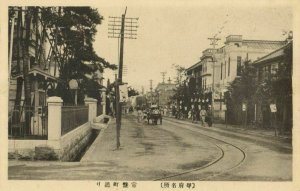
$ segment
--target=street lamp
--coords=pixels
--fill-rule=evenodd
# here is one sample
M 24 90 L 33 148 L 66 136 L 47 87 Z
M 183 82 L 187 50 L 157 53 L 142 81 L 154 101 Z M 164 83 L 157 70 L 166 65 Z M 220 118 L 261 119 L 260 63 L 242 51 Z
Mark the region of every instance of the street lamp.
M 74 91 L 74 102 L 76 106 L 77 104 L 77 96 L 78 84 L 77 80 L 73 79 L 69 81 L 69 86 L 70 90 Z

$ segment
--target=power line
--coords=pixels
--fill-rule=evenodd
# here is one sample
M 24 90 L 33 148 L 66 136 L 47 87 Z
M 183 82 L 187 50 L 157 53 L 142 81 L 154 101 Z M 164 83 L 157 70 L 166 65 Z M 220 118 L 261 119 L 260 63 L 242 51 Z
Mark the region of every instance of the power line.
M 152 84 L 153 80 L 151 78 L 150 83 L 150 92 L 154 91 L 153 90 Z
M 215 48 L 217 44 L 217 43 L 220 39 L 221 38 L 216 38 L 215 36 L 211 38 L 207 38 L 212 42 L 209 44 L 213 46 L 212 56 L 213 54 L 212 63 L 212 68 L 213 72 L 212 79 L 212 102 L 211 104 L 212 120 L 213 122 L 214 114 L 214 93 L 215 79 L 214 81 L 215 77 L 215 64 L 216 60 L 215 55 Z
M 120 149 L 120 131 L 121 127 L 122 111 L 122 103 L 120 103 L 120 98 L 119 85 L 123 84 L 122 80 L 123 76 L 123 66 L 124 44 L 124 39 L 136 39 L 138 26 L 137 24 L 138 18 L 126 18 L 127 7 L 126 6 L 124 14 L 122 14 L 122 17 L 115 17 L 111 16 L 109 17 L 108 28 L 108 38 L 117 38 L 118 40 L 118 48 L 119 60 L 118 73 L 118 77 L 116 80 L 116 88 L 115 86 L 116 92 L 116 149 Z M 127 71 L 126 67 L 125 66 L 124 73 L 125 75 Z
M 163 80 L 162 84 L 163 83 L 164 85 L 165 81 L 165 78 L 166 72 L 161 72 Z
M 134 18 L 130 17 L 114 17 L 110 16 L 109 18 L 108 25 L 109 26 L 108 31 L 108 38 L 120 38 L 121 35 L 124 35 L 124 38 L 129 39 L 138 39 L 136 38 L 137 34 L 138 22 L 137 22 L 139 18 L 138 17 Z M 121 30 L 123 25 L 123 30 Z
M 215 45 L 216 46 L 218 41 L 222 39 L 218 38 L 215 38 L 217 37 L 215 36 L 211 38 L 207 38 L 212 42 L 209 44 L 213 46 L 213 49 L 215 49 Z

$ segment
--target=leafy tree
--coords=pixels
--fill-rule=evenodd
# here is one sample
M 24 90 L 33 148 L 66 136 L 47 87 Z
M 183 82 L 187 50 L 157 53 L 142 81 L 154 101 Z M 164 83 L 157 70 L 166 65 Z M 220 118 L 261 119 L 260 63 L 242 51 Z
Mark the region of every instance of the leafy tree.
M 55 58 L 58 63 L 58 67 L 60 82 L 57 87 L 57 92 L 58 96 L 65 97 L 65 90 L 68 90 L 68 81 L 72 79 L 76 79 L 86 85 L 90 86 L 94 84 L 94 89 L 98 90 L 99 87 L 93 81 L 93 79 L 87 77 L 86 74 L 91 74 L 98 70 L 103 71 L 104 68 L 116 69 L 116 67 L 97 55 L 93 47 L 94 38 L 97 32 L 96 26 L 102 23 L 103 17 L 99 14 L 98 10 L 90 7 L 59 7 L 57 11 L 50 7 L 42 9 L 42 19 L 48 28 L 54 28 L 50 35 L 56 39 L 56 45 L 62 47 L 62 53 L 58 53 L 58 51 L 54 49 Z M 80 93 L 86 93 L 88 92 L 82 91 Z M 66 97 L 64 100 L 69 101 Z
M 284 56 L 277 62 L 279 63 L 278 68 L 274 68 L 275 71 L 271 71 L 270 73 L 266 73 L 264 79 L 258 84 L 256 92 L 256 97 L 259 102 L 264 106 L 262 107 L 267 109 L 269 113 L 269 106 L 271 103 L 275 103 L 278 109 L 277 113 L 278 117 L 284 117 L 280 120 L 284 123 L 280 126 L 286 129 L 280 129 L 283 130 L 291 130 L 292 124 L 292 92 L 293 94 L 292 87 L 292 66 L 293 50 L 292 52 L 293 46 L 290 42 L 284 49 Z
M 21 70 L 22 60 L 23 57 L 22 46 L 23 29 L 22 31 L 23 26 L 22 17 L 22 8 L 20 7 L 17 8 L 17 12 L 15 12 L 14 7 L 9 7 L 9 33 L 10 35 L 12 31 L 10 31 L 12 23 L 12 19 L 16 17 L 17 21 L 16 30 L 16 35 L 13 46 L 13 51 L 9 53 L 12 54 L 12 60 L 16 60 L 16 66 L 12 65 L 11 71 L 11 75 L 13 76 L 19 74 L 20 74 Z M 23 78 L 18 78 L 17 81 L 16 95 L 15 100 L 14 107 L 14 111 L 20 111 L 21 109 L 21 100 L 23 85 Z M 19 123 L 20 121 L 20 116 L 18 112 L 14 112 L 12 117 L 13 117 L 12 123 Z M 10 36 L 9 39 L 8 37 L 10 45 Z
M 177 106 L 182 106 L 182 111 L 186 105 L 189 109 L 190 107 L 192 95 L 194 91 L 190 87 L 194 86 L 193 85 L 193 84 L 188 83 L 188 79 L 186 77 L 186 69 L 183 67 L 179 65 L 173 65 L 177 73 L 176 82 L 176 87 L 174 90 L 174 95 L 169 98 L 177 103 Z
M 250 112 L 254 109 L 254 97 L 256 90 L 256 70 L 252 64 L 251 65 L 251 61 L 245 61 L 241 69 L 241 75 L 237 77 L 234 81 L 233 80 L 228 88 L 228 92 L 225 95 L 225 100 L 226 100 L 228 121 L 234 123 L 241 123 L 242 121 L 242 105 L 243 103 L 247 105 L 247 113 L 250 114 L 254 112 Z M 252 117 L 254 116 L 249 116 L 248 121 Z
M 130 86 L 128 88 L 128 97 L 139 95 L 139 92 Z
M 176 82 L 177 84 L 181 84 L 186 78 L 186 71 L 185 67 L 184 67 L 180 65 L 172 64 L 174 65 L 172 65 L 174 69 L 175 69 L 177 73 Z
M 16 65 L 12 67 L 12 76 L 22 72 L 24 78 L 17 81 L 17 89 L 15 105 L 15 109 L 20 110 L 19 106 L 21 99 L 23 82 L 24 83 L 25 101 L 26 106 L 31 106 L 31 82 L 28 75 L 30 63 L 39 64 L 45 62 L 43 54 L 43 41 L 48 40 L 51 44 L 51 58 L 56 62 L 54 71 L 60 72 L 54 76 L 59 76 L 58 84 L 55 90 L 48 90 L 52 95 L 61 96 L 66 102 L 70 102 L 72 95 L 69 90 L 68 83 L 70 79 L 75 79 L 80 82 L 79 87 L 88 87 L 81 90 L 79 95 L 83 100 L 84 94 L 93 89 L 97 91 L 99 87 L 93 78 L 88 77 L 87 74 L 91 75 L 98 70 L 102 71 L 106 68 L 116 69 L 116 66 L 111 64 L 104 59 L 97 55 L 93 47 L 94 38 L 97 31 L 96 26 L 102 23 L 103 17 L 99 14 L 98 10 L 88 7 L 9 7 L 9 18 L 10 22 L 15 16 L 17 18 L 16 37 L 14 41 L 12 56 L 14 60 L 17 60 Z M 29 47 L 35 44 L 35 55 L 33 63 L 29 54 Z M 30 128 L 30 115 L 26 115 L 26 126 Z M 30 113 L 28 110 L 24 113 Z

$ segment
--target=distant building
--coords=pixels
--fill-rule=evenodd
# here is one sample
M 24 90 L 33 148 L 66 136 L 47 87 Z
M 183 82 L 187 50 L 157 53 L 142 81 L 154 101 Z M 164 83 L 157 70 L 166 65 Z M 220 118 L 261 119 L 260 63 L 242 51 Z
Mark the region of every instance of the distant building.
M 156 88 L 155 87 L 155 91 L 157 102 L 157 104 L 162 107 L 169 107 L 170 105 L 171 98 L 170 97 L 174 95 L 175 91 L 174 90 L 176 89 L 175 84 L 173 84 L 169 81 L 168 83 L 164 83 L 164 82 L 158 84 Z

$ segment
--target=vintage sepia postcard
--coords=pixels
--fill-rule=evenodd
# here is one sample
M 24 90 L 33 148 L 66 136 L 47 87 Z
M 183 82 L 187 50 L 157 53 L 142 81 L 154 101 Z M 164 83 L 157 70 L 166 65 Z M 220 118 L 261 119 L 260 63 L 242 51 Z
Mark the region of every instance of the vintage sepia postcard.
M 35 1 L 21 1 L 15 0 L 1 2 L 1 100 L 1 177 L 0 190 L 167 190 L 219 190 L 300 191 L 299 170 L 299 110 L 299 55 L 299 17 L 300 5 L 297 1 L 265 0 L 256 2 L 231 0 L 225 1 L 183 0 L 143 1 L 130 0 L 118 1 Z

